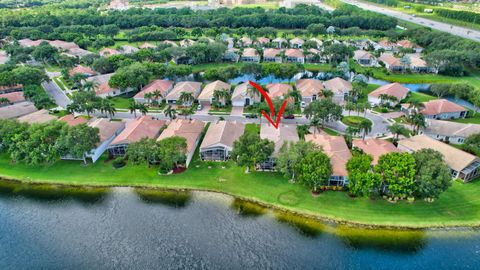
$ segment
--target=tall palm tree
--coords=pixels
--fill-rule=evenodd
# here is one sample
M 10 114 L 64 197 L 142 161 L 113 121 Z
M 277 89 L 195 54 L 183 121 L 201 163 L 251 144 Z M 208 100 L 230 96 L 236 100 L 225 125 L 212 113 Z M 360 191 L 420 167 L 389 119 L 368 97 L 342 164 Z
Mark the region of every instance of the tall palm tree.
M 98 86 L 98 82 L 92 81 L 85 81 L 83 84 L 83 90 L 88 91 L 94 91 Z
M 363 133 L 362 138 L 362 140 L 364 140 L 366 135 L 370 132 L 372 131 L 372 122 L 370 120 L 366 119 L 365 119 L 360 122 L 358 127 L 360 131 L 364 132 Z
M 414 112 L 414 113 L 410 115 L 409 119 L 414 128 L 414 134 L 418 134 L 418 133 L 422 127 L 423 129 L 426 125 L 426 123 L 424 115 L 420 113 Z
M 407 136 L 409 132 L 407 128 L 406 129 L 403 125 L 396 123 L 392 125 L 387 127 L 388 130 L 393 134 L 394 134 L 394 141 L 397 141 L 399 137 L 399 135 L 402 135 Z
M 194 112 L 193 108 L 191 107 L 185 107 L 181 109 L 181 114 L 184 115 L 185 119 L 187 119 L 187 116 L 191 116 Z
M 419 112 L 420 111 L 425 107 L 423 103 L 422 101 L 421 103 L 421 101 L 417 99 L 412 99 L 414 100 L 411 100 L 408 108 L 411 108 L 415 110 L 415 112 Z
M 137 103 L 137 108 L 141 114 L 145 116 L 148 112 L 148 108 L 145 104 L 141 103 Z
M 150 105 L 153 98 L 153 94 L 151 93 L 145 93 L 144 97 L 147 101 L 148 105 L 149 103 Z
M 292 97 L 295 101 L 296 104 L 297 102 L 297 104 L 301 102 L 302 98 L 301 93 L 299 91 L 295 89 L 296 90 L 290 91 L 287 95 L 288 97 Z
M 7 98 L 6 98 L 2 97 L 4 98 L 0 98 L 0 105 L 6 105 L 10 103 L 10 100 Z
M 195 99 L 193 95 L 193 93 L 189 92 L 181 92 L 179 99 L 178 97 L 178 102 L 183 105 L 186 104 L 192 104 Z
M 323 92 L 322 93 L 325 98 L 332 98 L 334 94 L 332 91 L 325 89 L 321 91 Z
M 159 103 L 159 99 L 163 98 L 163 97 L 162 93 L 158 90 L 155 90 L 151 93 L 152 95 L 153 100 L 157 103 L 158 106 Z
M 136 118 L 136 112 L 138 107 L 137 103 L 133 100 L 131 100 L 128 106 L 128 108 L 131 114 L 133 113 L 135 118 Z
M 114 116 L 116 112 L 116 109 L 112 101 L 108 100 L 104 100 L 106 101 L 103 104 L 103 109 L 109 116 L 111 120 Z
M 165 115 L 166 116 L 170 118 L 170 120 L 172 120 L 176 118 L 176 114 L 177 114 L 176 110 L 170 105 L 168 105 L 168 107 L 163 111 Z
M 316 135 L 316 130 L 318 130 L 321 126 L 322 128 L 322 121 L 316 117 L 313 117 L 310 122 L 310 127 L 313 127 L 314 133 L 312 134 Z

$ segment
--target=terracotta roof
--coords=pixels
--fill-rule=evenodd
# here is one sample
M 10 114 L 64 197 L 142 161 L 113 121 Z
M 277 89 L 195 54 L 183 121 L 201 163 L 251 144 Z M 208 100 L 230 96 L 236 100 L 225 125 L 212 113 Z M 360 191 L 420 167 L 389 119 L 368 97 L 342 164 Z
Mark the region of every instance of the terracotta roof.
M 259 37 L 258 39 L 257 37 L 257 42 L 262 44 L 269 43 L 270 41 L 270 39 L 266 37 Z
M 299 141 L 299 139 L 296 125 L 284 124 L 279 125 L 278 129 L 269 123 L 262 123 L 260 131 L 260 137 L 263 139 L 267 139 L 275 143 L 275 148 L 273 154 L 275 157 L 279 152 L 280 148 L 282 147 L 285 142 L 295 142 Z
M 352 90 L 352 84 L 349 82 L 341 78 L 337 77 L 335 78 L 334 78 L 324 82 L 324 85 L 325 89 L 332 91 L 334 93 L 342 93 L 346 91 L 348 92 Z
M 290 40 L 290 44 L 303 44 L 304 42 L 304 40 L 300 38 L 296 37 Z
M 304 56 L 303 51 L 299 49 L 287 49 L 285 52 L 285 56 L 290 57 L 303 58 Z
M 281 52 L 281 50 L 280 49 L 270 48 L 266 48 L 264 51 L 263 56 L 266 57 L 271 58 L 279 56 L 279 55 Z
M 67 42 L 60 40 L 52 40 L 54 41 L 49 41 L 49 44 L 54 47 L 58 49 L 65 50 L 75 49 L 80 48 L 76 43 L 72 42 Z
M 170 137 L 177 136 L 185 138 L 187 143 L 187 153 L 191 153 L 191 152 L 195 151 L 196 142 L 201 134 L 205 126 L 204 122 L 198 120 L 176 119 L 171 122 L 158 138 L 157 141 Z
M 314 48 L 310 48 L 309 50 L 308 48 L 308 52 L 310 52 L 312 54 L 318 54 L 322 51 L 318 51 L 320 50 Z
M 392 54 L 387 53 L 383 53 L 378 59 L 379 61 L 383 62 L 388 65 L 391 66 L 402 66 L 402 65 L 399 58 L 394 57 Z
M 23 92 L 9 92 L 11 93 L 0 94 L 0 99 L 3 98 L 4 98 L 8 99 L 10 103 L 16 103 L 20 102 L 25 101 L 25 96 L 24 98 Z
M 105 118 L 97 118 L 89 123 L 88 126 L 92 127 L 93 128 L 98 128 L 99 130 L 100 143 L 101 143 L 107 140 L 113 136 L 117 132 L 125 127 L 125 123 L 121 121 L 111 121 Z
M 239 42 L 240 40 L 243 44 L 248 45 L 252 44 L 252 39 L 248 38 L 250 37 L 245 37 L 245 36 L 239 39 Z
M 396 97 L 399 101 L 406 97 L 409 91 L 409 89 L 398 83 L 392 83 L 380 87 L 368 94 L 368 96 L 375 97 L 379 98 L 378 97 L 383 94 Z
M 101 50 L 100 49 L 99 54 L 102 56 L 109 56 L 116 55 L 120 54 L 120 52 L 114 49 L 109 48 L 105 48 Z
M 330 159 L 332 167 L 332 176 L 347 176 L 348 174 L 346 169 L 346 165 L 348 161 L 352 156 L 343 136 L 318 135 L 308 134 L 305 137 L 305 141 L 310 141 L 322 147 L 323 151 Z
M 108 74 L 104 74 L 90 77 L 85 80 L 87 81 L 91 81 L 97 84 L 97 86 L 95 90 L 96 95 L 99 95 L 108 93 L 117 90 L 109 86 L 109 81 L 111 77 L 114 73 L 110 73 Z
M 246 48 L 243 52 L 242 56 L 247 57 L 254 57 L 258 56 L 258 53 L 256 49 L 252 48 Z
M 215 91 L 216 90 L 226 90 L 230 91 L 231 87 L 231 85 L 222 81 L 218 80 L 208 84 L 204 87 L 202 91 L 198 97 L 199 100 L 209 100 L 212 98 Z
M 245 124 L 239 122 L 233 121 L 234 122 L 226 121 L 220 121 L 215 123 L 211 123 L 207 131 L 200 147 L 201 149 L 219 145 L 227 146 L 226 147 L 231 150 L 233 149 L 233 144 L 244 132 L 245 128 Z
M 73 126 L 86 123 L 89 121 L 85 118 L 80 116 L 79 117 L 75 117 L 73 114 L 69 114 L 57 119 L 60 121 L 66 122 L 68 126 Z
M 21 102 L 6 106 L 0 107 L 0 119 L 9 119 L 18 117 L 37 111 L 37 110 L 33 103 L 31 102 L 25 101 L 27 102 Z
M 372 55 L 367 51 L 361 50 L 358 50 L 354 51 L 354 59 L 358 60 L 361 59 L 371 59 L 372 57 Z
M 399 40 L 401 41 L 397 41 L 396 45 L 400 47 L 407 48 L 413 48 L 414 46 L 414 45 L 411 41 L 407 40 Z
M 266 85 L 267 90 L 268 88 L 268 93 L 271 98 L 283 97 L 289 92 L 293 91 L 293 87 L 292 86 L 288 84 L 278 83 L 274 83 Z
M 87 74 L 93 76 L 97 75 L 96 74 L 96 72 L 91 69 L 92 68 L 81 66 L 83 65 L 79 65 L 73 68 L 69 71 L 69 75 L 72 76 L 78 73 L 83 74 Z
M 138 47 L 141 49 L 151 49 L 156 48 L 156 46 L 148 42 L 145 42 Z
M 379 45 L 383 47 L 387 47 L 396 46 L 396 44 L 387 40 L 383 39 L 385 40 L 380 40 L 378 43 Z
M 142 90 L 135 95 L 134 98 L 144 98 L 146 93 L 152 93 L 158 90 L 164 98 L 166 96 L 168 91 L 171 90 L 171 89 L 173 85 L 173 81 L 165 80 L 155 80 L 150 83 L 142 88 Z
M 180 96 L 182 92 L 185 92 L 192 93 L 195 98 L 197 98 L 197 97 L 200 92 L 201 88 L 201 84 L 200 82 L 186 81 L 184 82 L 180 82 L 175 85 L 175 86 L 166 97 L 167 100 L 177 100 Z
M 302 97 L 311 97 L 315 95 L 319 96 L 324 88 L 323 84 L 320 80 L 312 79 L 301 79 L 296 81 L 296 86 L 297 90 L 301 93 Z
M 373 158 L 372 165 L 377 165 L 379 160 L 380 156 L 393 152 L 400 152 L 391 142 L 384 140 L 372 138 L 373 139 L 367 139 L 363 140 L 359 139 L 355 139 L 352 141 L 352 145 L 360 149 L 365 153 L 371 155 Z
M 246 82 L 236 86 L 232 95 L 232 101 L 237 100 L 243 100 L 244 97 L 249 96 L 247 89 L 252 89 L 253 87 L 247 82 Z M 257 95 L 250 98 L 255 98 L 255 101 L 259 101 L 260 99 L 260 95 Z
M 37 40 L 25 39 L 20 39 L 22 40 L 18 40 L 19 45 L 23 47 L 34 47 L 39 46 L 42 42 L 46 41 L 47 42 L 49 41 L 41 39 Z
M 5 51 L 1 51 L 0 49 L 0 64 L 5 64 L 10 58 L 6 52 Z
M 125 129 L 112 141 L 111 145 L 122 144 L 127 144 L 131 143 L 136 142 L 143 138 L 148 138 L 155 139 L 158 135 L 161 129 L 167 122 L 164 120 L 156 120 L 149 116 L 142 116 L 127 123 Z
M 19 84 L 11 86 L 0 86 L 0 91 L 13 90 L 17 91 L 21 91 L 23 89 L 23 85 Z
M 22 122 L 32 124 L 40 124 L 49 122 L 57 119 L 58 118 L 54 116 L 49 114 L 48 110 L 43 109 L 38 111 L 22 116 L 18 118 L 19 122 Z
M 64 53 L 62 54 L 66 54 L 78 57 L 83 57 L 92 54 L 92 52 L 85 50 L 81 48 L 72 48 L 68 50 L 68 53 Z
M 431 149 L 435 150 L 439 152 L 443 155 L 444 160 L 449 167 L 456 171 L 461 171 L 473 162 L 479 159 L 473 155 L 458 149 L 454 147 L 436 140 L 425 135 L 418 135 L 405 139 L 401 140 L 397 143 L 399 148 L 405 148 L 411 151 L 418 151 L 424 149 Z
M 410 60 L 410 66 L 415 67 L 426 67 L 428 66 L 426 62 L 419 56 L 414 54 L 410 54 L 409 56 Z
M 427 119 L 427 124 L 424 132 L 428 134 L 436 134 L 446 136 L 451 136 L 449 137 L 456 136 L 463 137 L 465 138 L 471 135 L 480 133 L 480 124 L 467 124 L 448 121 L 444 121 L 431 119 Z
M 422 114 L 427 115 L 435 115 L 445 113 L 451 113 L 456 112 L 467 111 L 467 109 L 459 105 L 445 99 L 436 99 L 438 100 L 433 100 L 426 102 L 423 103 L 424 107 L 421 111 Z

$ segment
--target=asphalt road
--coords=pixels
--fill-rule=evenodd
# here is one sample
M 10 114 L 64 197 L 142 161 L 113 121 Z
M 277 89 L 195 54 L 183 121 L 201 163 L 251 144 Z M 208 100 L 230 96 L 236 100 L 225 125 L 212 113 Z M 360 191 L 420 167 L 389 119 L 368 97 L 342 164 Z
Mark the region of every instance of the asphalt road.
M 49 96 L 54 99 L 55 103 L 59 106 L 63 108 L 67 108 L 66 107 L 70 102 L 69 98 L 66 95 L 53 80 L 48 81 L 50 82 L 46 82 L 42 83 L 42 86 L 46 91 Z
M 394 10 L 383 7 L 377 6 L 369 3 L 361 2 L 354 0 L 341 0 L 348 4 L 354 5 L 361 8 L 397 18 L 402 20 L 411 22 L 419 25 L 442 31 L 476 41 L 480 43 L 480 31 L 470 29 L 436 21 L 419 17 L 412 17 L 411 15 L 407 14 Z

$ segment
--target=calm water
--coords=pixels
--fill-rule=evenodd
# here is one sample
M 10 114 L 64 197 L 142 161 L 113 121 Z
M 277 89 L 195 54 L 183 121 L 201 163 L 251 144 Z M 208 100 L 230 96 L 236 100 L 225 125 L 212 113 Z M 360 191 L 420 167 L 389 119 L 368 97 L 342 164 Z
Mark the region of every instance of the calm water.
M 129 189 L 91 189 L 87 192 L 75 189 L 24 186 L 0 183 L 0 269 L 480 269 L 480 232 L 469 230 L 444 232 L 440 231 L 395 231 L 358 229 L 321 223 L 278 212 L 274 213 L 261 207 L 216 194 L 200 193 L 155 192 Z

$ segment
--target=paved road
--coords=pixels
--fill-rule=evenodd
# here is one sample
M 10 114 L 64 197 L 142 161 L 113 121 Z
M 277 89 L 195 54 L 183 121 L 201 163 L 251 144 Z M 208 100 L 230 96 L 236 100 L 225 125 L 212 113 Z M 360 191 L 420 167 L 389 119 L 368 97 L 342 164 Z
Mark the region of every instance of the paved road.
M 380 13 L 403 20 L 442 31 L 476 41 L 480 43 L 480 31 L 474 30 L 467 28 L 452 25 L 432 20 L 419 17 L 412 17 L 411 15 L 403 13 L 402 12 L 374 5 L 369 3 L 361 2 L 354 0 L 342 0 L 343 2 L 368 10 Z
M 42 83 L 42 86 L 46 91 L 49 96 L 54 99 L 55 103 L 59 106 L 63 108 L 67 108 L 65 107 L 71 102 L 64 92 L 57 85 L 53 80 L 48 81 L 50 82 L 46 82 Z

